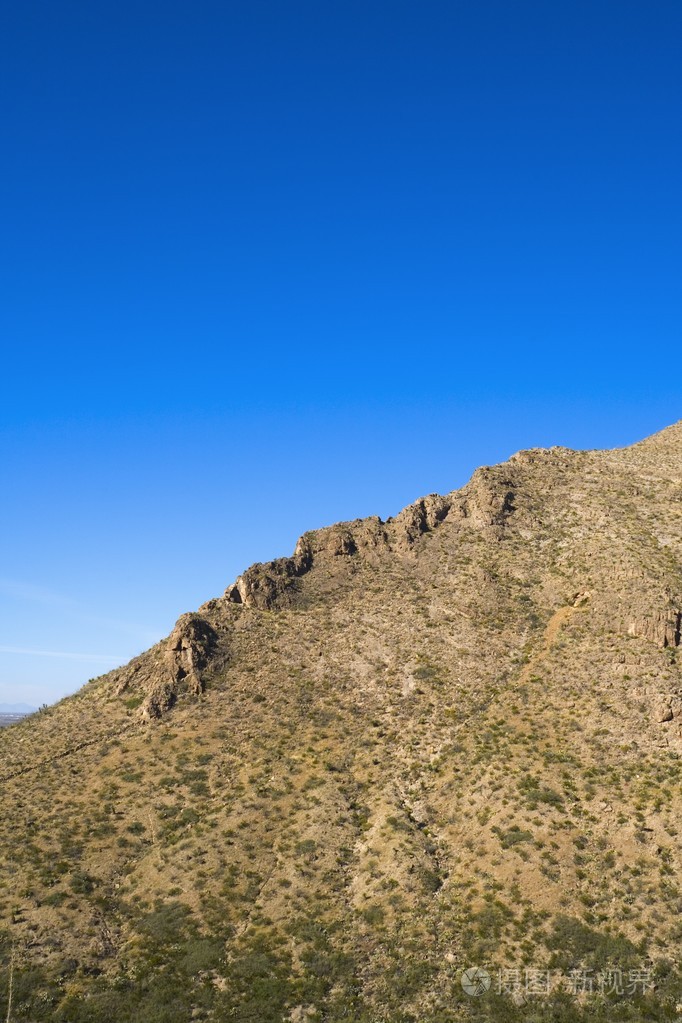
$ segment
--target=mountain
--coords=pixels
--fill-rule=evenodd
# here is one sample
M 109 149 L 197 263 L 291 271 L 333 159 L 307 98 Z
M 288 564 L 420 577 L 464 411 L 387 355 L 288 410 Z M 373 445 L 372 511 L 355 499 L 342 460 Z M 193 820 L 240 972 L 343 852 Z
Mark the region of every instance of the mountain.
M 127 665 L 87 684 L 78 694 L 0 734 L 3 813 L 0 822 L 0 1012 L 13 1021 L 246 1021 L 440 1023 L 463 1020 L 673 1020 L 681 1013 L 682 892 L 680 882 L 682 711 L 682 422 L 632 447 L 608 451 L 533 449 L 476 472 L 459 491 L 422 498 L 388 521 L 373 517 L 303 534 L 292 556 L 249 568 L 217 598 L 181 618 L 168 638 Z
M 0 703 L 0 714 L 19 714 L 24 715 L 33 713 L 38 709 L 24 703 L 15 703 L 11 704 L 5 703 Z

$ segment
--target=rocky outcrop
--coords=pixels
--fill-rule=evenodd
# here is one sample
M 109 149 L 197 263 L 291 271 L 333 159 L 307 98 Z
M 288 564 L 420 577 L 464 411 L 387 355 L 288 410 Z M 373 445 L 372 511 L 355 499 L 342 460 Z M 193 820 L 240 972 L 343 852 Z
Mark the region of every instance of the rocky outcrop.
M 263 610 L 291 603 L 296 587 L 296 580 L 312 568 L 314 555 L 312 538 L 316 534 L 308 533 L 299 538 L 292 557 L 278 559 L 265 563 L 257 563 L 248 568 L 225 592 L 225 598 L 230 602 Z
M 474 472 L 468 485 L 464 488 L 461 509 L 462 516 L 471 526 L 497 534 L 508 518 L 515 510 L 515 499 L 516 483 L 507 475 L 500 475 L 499 470 L 483 467 Z
M 400 512 L 394 519 L 389 520 L 394 541 L 399 550 L 403 546 L 411 546 L 421 535 L 434 529 L 444 521 L 452 508 L 453 502 L 451 497 L 433 494 L 420 499 Z
M 296 580 L 301 573 L 297 568 L 293 558 L 285 558 L 262 564 L 258 563 L 247 569 L 226 592 L 226 596 L 229 601 L 249 607 L 264 610 L 290 603 Z
M 652 702 L 652 716 L 654 721 L 658 723 L 664 723 L 673 720 L 672 701 L 670 697 L 659 695 Z
M 181 616 L 166 643 L 163 653 L 163 668 L 157 674 L 141 706 L 141 717 L 147 721 L 160 717 L 174 705 L 180 692 L 184 690 L 193 695 L 200 695 L 203 691 L 202 673 L 217 643 L 217 634 L 210 624 L 198 614 L 191 613 Z
M 143 721 L 149 721 L 160 718 L 165 713 L 173 707 L 177 698 L 177 693 L 175 687 L 167 680 L 161 680 L 154 686 L 145 698 L 140 710 L 140 716 Z
M 682 716 L 682 700 L 673 694 L 657 693 L 651 698 L 651 714 L 655 723 L 667 723 L 673 721 L 674 719 L 679 720 Z
M 354 536 L 351 530 L 344 526 L 337 526 L 328 531 L 326 550 L 332 557 L 346 556 L 350 556 L 357 553 L 358 547 Z
M 260 610 L 270 610 L 295 605 L 299 588 L 298 581 L 317 564 L 358 556 L 369 556 L 382 549 L 404 553 L 410 551 L 421 536 L 434 530 L 450 517 L 468 521 L 469 525 L 495 533 L 515 509 L 513 482 L 505 477 L 499 478 L 494 469 L 483 468 L 476 471 L 465 490 L 447 495 L 432 494 L 419 499 L 385 522 L 376 516 L 337 524 L 323 529 L 306 533 L 298 540 L 293 556 L 251 565 L 225 592 L 225 600 Z
M 636 637 L 642 637 L 662 647 L 676 647 L 680 645 L 682 621 L 682 612 L 674 608 L 669 608 L 651 615 L 639 615 L 629 622 L 627 629 L 628 635 Z
M 509 458 L 509 462 L 516 463 L 520 465 L 547 465 L 557 468 L 569 468 L 571 461 L 581 454 L 573 449 L 561 446 L 554 446 L 547 448 L 533 448 L 520 450 Z
M 321 560 L 344 558 L 383 547 L 388 544 L 384 523 L 376 516 L 368 519 L 339 524 L 323 529 L 306 533 L 298 540 L 293 556 L 251 566 L 227 589 L 225 596 L 230 602 L 262 610 L 290 606 L 295 603 L 299 579 L 312 569 L 314 564 Z
M 376 516 L 344 523 L 304 534 L 297 543 L 293 556 L 251 566 L 226 590 L 225 597 L 231 602 L 262 610 L 290 606 L 294 603 L 298 589 L 298 580 L 317 564 L 362 555 L 369 555 L 382 549 L 402 551 L 412 546 L 419 537 L 435 528 L 445 520 L 453 504 L 452 498 L 434 494 L 420 499 L 386 522 Z
M 203 689 L 200 673 L 205 666 L 211 653 L 217 642 L 217 634 L 210 624 L 199 615 L 191 613 L 181 616 L 167 642 L 166 658 L 172 681 L 176 685 L 183 682 L 192 693 L 199 695 Z

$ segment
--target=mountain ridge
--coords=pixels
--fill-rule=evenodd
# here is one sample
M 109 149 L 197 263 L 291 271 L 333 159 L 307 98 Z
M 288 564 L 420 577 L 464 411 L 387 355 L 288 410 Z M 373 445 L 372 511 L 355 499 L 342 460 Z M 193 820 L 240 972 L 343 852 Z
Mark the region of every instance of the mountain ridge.
M 682 614 L 682 432 L 680 423 L 631 447 L 601 452 L 555 448 L 522 450 L 500 465 L 480 467 L 459 491 L 422 498 L 385 522 L 375 516 L 304 533 L 290 557 L 251 566 L 222 594 L 180 618 L 167 639 L 53 707 L 0 733 L 0 771 L 10 815 L 0 825 L 0 951 L 25 988 L 14 1009 L 17 1020 L 159 1019 L 262 1020 L 446 1023 L 468 1019 L 606 1020 L 674 1019 L 681 1001 L 680 760 L 682 753 L 682 677 L 678 660 Z M 549 971 L 554 980 L 544 995 L 515 988 L 473 1000 L 460 985 L 461 974 L 472 965 L 491 973 Z M 601 999 L 567 990 L 572 970 L 649 972 L 651 987 Z

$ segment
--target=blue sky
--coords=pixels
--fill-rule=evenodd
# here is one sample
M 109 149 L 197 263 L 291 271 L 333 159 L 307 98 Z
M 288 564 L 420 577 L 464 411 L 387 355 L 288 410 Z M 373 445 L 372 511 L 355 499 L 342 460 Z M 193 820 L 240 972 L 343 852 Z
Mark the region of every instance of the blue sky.
M 290 552 L 301 531 L 373 512 L 386 517 L 423 493 L 459 487 L 478 464 L 500 461 L 519 448 L 545 444 L 598 447 L 630 443 L 682 417 L 678 359 L 681 311 L 682 9 L 678 3 L 586 2 L 336 2 L 46 3 L 5 4 L 0 17 L 2 358 L 0 381 L 0 701 L 50 702 L 165 636 L 180 613 L 221 592 L 248 563 Z

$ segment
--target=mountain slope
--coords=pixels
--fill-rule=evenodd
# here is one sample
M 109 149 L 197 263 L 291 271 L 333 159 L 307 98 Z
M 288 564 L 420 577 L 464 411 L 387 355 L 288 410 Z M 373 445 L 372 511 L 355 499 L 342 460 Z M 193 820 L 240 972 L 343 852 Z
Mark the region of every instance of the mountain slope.
M 0 942 L 6 973 L 0 996 L 7 999 L 12 973 L 12 1020 L 339 1020 L 442 1021 L 466 1019 L 674 1019 L 679 1002 L 682 689 L 678 659 L 682 614 L 682 424 L 629 448 L 598 453 L 541 448 L 517 454 L 501 466 L 480 468 L 462 490 L 420 500 L 386 523 L 375 517 L 304 534 L 291 558 L 251 567 L 219 598 L 181 618 L 169 639 L 55 707 L 0 733 L 0 763 L 5 811 L 0 828 Z M 485 967 L 494 981 L 480 999 L 463 991 L 460 973 L 469 966 Z M 594 993 L 577 990 L 579 977 L 590 977 Z

